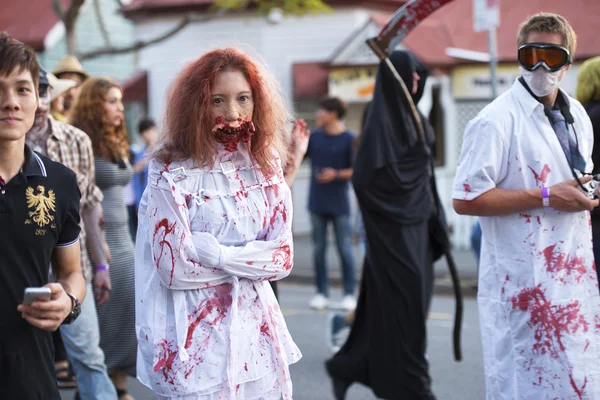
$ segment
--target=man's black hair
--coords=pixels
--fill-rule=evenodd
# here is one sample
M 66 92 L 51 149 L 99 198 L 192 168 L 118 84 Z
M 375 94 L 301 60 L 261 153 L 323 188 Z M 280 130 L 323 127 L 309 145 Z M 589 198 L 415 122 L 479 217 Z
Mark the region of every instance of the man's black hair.
M 319 108 L 330 112 L 336 112 L 338 119 L 342 119 L 345 117 L 347 109 L 346 104 L 340 99 L 336 97 L 329 97 L 324 99 L 319 102 Z
M 156 127 L 156 124 L 154 120 L 150 118 L 146 117 L 146 118 L 141 119 L 138 125 L 138 131 L 140 134 L 145 131 L 152 128 Z

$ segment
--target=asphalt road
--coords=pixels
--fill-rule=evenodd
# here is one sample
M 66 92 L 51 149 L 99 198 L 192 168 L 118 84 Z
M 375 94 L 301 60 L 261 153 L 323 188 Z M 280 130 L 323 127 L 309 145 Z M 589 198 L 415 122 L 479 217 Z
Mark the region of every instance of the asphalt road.
M 468 297 L 465 302 L 463 333 L 463 361 L 458 363 L 453 360 L 451 335 L 453 319 L 454 300 L 450 297 L 438 295 L 434 297 L 428 325 L 428 333 L 429 337 L 428 352 L 434 391 L 439 400 L 481 400 L 485 398 L 482 359 L 476 300 Z M 313 288 L 309 286 L 280 284 L 281 306 L 293 337 L 303 353 L 303 358 L 296 364 L 291 366 L 291 374 L 294 385 L 294 400 L 332 400 L 331 387 L 323 363 L 330 355 L 325 342 L 325 327 L 327 319 L 327 312 L 313 312 L 306 306 L 313 293 Z M 138 400 L 154 400 L 153 393 L 134 379 L 130 379 L 129 392 Z M 376 398 L 368 388 L 355 384 L 349 390 L 347 400 L 370 400 Z M 73 390 L 61 392 L 64 400 L 72 400 Z M 332 303 L 341 299 L 341 293 L 334 289 L 332 295 Z

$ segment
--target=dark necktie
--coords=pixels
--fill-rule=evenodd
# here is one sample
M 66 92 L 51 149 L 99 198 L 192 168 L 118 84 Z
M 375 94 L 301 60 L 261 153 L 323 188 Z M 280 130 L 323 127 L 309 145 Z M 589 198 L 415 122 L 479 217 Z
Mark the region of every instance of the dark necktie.
M 586 162 L 580 153 L 574 136 L 570 134 L 565 119 L 560 110 L 553 109 L 549 111 L 549 117 L 553 128 L 564 152 L 568 160 L 574 168 L 580 172 L 585 172 Z

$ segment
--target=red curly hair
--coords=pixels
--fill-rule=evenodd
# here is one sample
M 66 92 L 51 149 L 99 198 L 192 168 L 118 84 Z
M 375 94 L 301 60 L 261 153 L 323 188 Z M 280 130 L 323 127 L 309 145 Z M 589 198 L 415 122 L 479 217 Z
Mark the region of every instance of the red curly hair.
M 129 159 L 129 146 L 126 128 L 124 119 L 119 126 L 112 126 L 108 121 L 107 113 L 105 110 L 105 104 L 107 95 L 110 89 L 117 88 L 122 92 L 121 86 L 114 80 L 110 78 L 89 78 L 80 86 L 76 101 L 71 112 L 69 123 L 87 133 L 91 140 L 93 149 L 95 155 L 104 157 L 114 162 Z
M 279 166 L 274 164 L 273 149 L 277 151 L 284 166 L 289 140 L 287 125 L 290 119 L 280 91 L 272 78 L 267 74 L 246 54 L 234 48 L 226 48 L 207 52 L 198 59 L 185 67 L 178 75 L 170 88 L 164 122 L 163 134 L 152 155 L 163 162 L 179 161 L 193 157 L 201 167 L 212 166 L 217 155 L 217 143 L 211 131 L 214 123 L 211 117 L 211 94 L 218 74 L 232 70 L 242 72 L 251 87 L 254 104 L 252 119 L 256 131 L 250 142 L 250 154 L 266 175 L 274 174 Z

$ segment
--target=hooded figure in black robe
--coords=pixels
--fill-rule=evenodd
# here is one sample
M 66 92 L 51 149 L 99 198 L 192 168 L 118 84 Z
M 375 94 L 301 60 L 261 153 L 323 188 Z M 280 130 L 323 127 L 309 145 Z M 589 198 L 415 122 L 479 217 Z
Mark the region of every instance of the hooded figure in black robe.
M 418 113 L 425 132 L 421 134 L 400 86 L 387 65 L 383 62 L 379 65 L 373 99 L 368 109 L 354 168 L 353 184 L 364 222 L 367 246 L 356 316 L 347 342 L 335 356 L 325 363 L 334 385 L 335 399 L 343 399 L 349 385 L 358 382 L 370 387 L 378 397 L 390 400 L 409 400 L 436 399 L 431 391 L 428 363 L 425 357 L 426 343 L 426 320 L 432 293 L 433 273 L 433 261 L 441 256 L 448 244 L 445 232 L 446 226 L 435 188 L 432 158 L 434 132 L 425 117 Z M 423 93 L 428 72 L 422 63 L 410 52 L 396 51 L 391 54 L 390 59 L 411 93 L 416 105 Z M 414 73 L 420 78 L 417 83 Z

